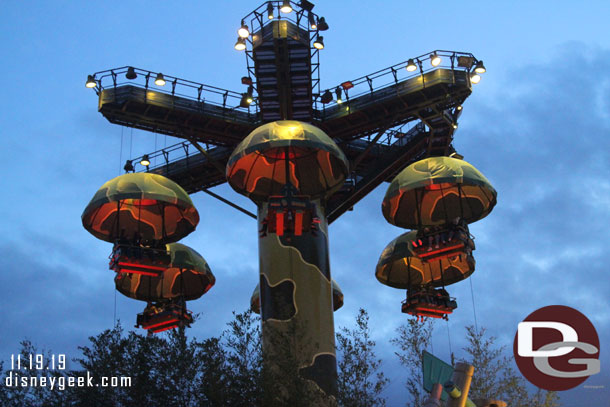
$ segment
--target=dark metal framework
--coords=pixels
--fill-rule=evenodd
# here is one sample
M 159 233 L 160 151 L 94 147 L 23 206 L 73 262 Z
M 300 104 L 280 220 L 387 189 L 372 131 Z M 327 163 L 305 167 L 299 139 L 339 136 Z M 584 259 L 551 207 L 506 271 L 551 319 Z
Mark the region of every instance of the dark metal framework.
M 255 86 L 254 101 L 249 107 L 239 107 L 243 94 L 166 75 L 166 86 L 154 85 L 155 72 L 134 68 L 137 78 L 125 79 L 129 66 L 98 72 L 94 76 L 99 97 L 98 110 L 112 123 L 177 137 L 188 140 L 149 154 L 149 158 L 162 157 L 161 163 L 146 169 L 173 179 L 190 193 L 208 189 L 226 182 L 223 169 L 231 153 L 238 143 L 254 129 L 265 122 L 282 118 L 309 121 L 326 132 L 342 148 L 350 162 L 350 174 L 343 188 L 329 199 L 326 205 L 329 223 L 335 220 L 381 183 L 389 180 L 410 163 L 427 156 L 446 155 L 454 151 L 451 144 L 462 104 L 471 92 L 471 76 L 478 61 L 471 53 L 437 50 L 327 89 L 334 94 L 340 88 L 343 102 L 323 98 L 327 91 L 320 92 L 318 51 L 312 44 L 320 34 L 308 26 L 309 14 L 318 22 L 320 17 L 293 3 L 294 12 L 285 16 L 278 12 L 281 2 L 271 1 L 264 4 L 243 19 L 251 29 L 246 56 L 248 74 Z M 300 51 L 308 48 L 309 61 L 306 100 L 308 108 L 303 110 L 303 84 L 287 83 L 295 75 L 300 75 L 303 68 Z M 282 116 L 275 119 L 263 92 L 279 96 L 287 88 L 291 94 L 283 96 L 289 108 L 279 111 Z M 284 24 L 287 37 L 277 39 L 276 30 L 271 33 L 272 24 Z M 271 4 L 275 12 L 274 20 L 267 20 L 267 4 Z M 442 58 L 442 62 L 434 67 L 430 64 L 433 54 Z M 417 69 L 408 72 L 407 66 L 414 64 Z M 310 114 L 309 120 L 294 116 Z M 268 61 L 276 61 L 275 68 Z

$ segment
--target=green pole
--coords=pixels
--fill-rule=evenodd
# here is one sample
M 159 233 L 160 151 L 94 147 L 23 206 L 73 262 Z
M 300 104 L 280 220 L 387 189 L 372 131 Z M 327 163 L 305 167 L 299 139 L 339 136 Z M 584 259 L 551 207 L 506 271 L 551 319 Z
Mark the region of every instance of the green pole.
M 277 391 L 273 398 L 281 405 L 326 406 L 336 406 L 337 381 L 331 282 L 328 249 L 328 228 L 324 209 L 319 200 L 310 201 L 312 210 L 319 221 L 315 233 L 305 232 L 298 236 L 292 233 L 269 233 L 259 239 L 260 281 L 260 295 L 263 339 L 263 359 L 268 381 L 267 391 Z M 259 230 L 263 229 L 263 220 L 267 217 L 269 204 L 263 201 L 258 208 L 258 220 Z

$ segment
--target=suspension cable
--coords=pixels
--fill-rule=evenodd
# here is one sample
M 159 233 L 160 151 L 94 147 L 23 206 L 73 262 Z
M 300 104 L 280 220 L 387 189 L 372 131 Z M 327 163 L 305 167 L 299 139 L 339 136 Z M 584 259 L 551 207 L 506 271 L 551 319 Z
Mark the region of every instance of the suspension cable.
M 478 332 L 478 328 L 476 312 L 473 287 L 472 278 L 472 274 L 469 279 L 470 283 L 471 297 L 472 298 L 473 312 L 474 317 L 475 327 L 476 332 Z
M 121 126 L 121 134 L 120 145 L 119 164 L 119 175 L 121 174 L 122 166 L 123 162 L 122 161 L 123 148 L 124 132 L 124 126 Z
M 450 332 L 449 321 L 447 318 L 446 322 L 448 338 L 448 343 L 450 352 L 451 360 L 453 360 L 453 354 L 451 341 Z

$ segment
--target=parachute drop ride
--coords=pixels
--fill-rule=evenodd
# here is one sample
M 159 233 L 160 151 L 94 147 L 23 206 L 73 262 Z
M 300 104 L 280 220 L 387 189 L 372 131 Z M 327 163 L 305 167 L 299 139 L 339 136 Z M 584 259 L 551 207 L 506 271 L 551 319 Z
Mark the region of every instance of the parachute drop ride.
M 328 249 L 328 227 L 325 210 L 326 199 L 342 186 L 348 172 L 348 163 L 343 153 L 330 137 L 313 125 L 297 121 L 283 120 L 265 124 L 252 131 L 236 148 L 227 163 L 227 179 L 232 188 L 255 201 L 258 207 L 259 252 L 260 264 L 260 300 L 262 321 L 264 361 L 272 371 L 279 371 L 280 360 L 293 360 L 299 378 L 316 393 L 323 394 L 325 399 L 336 398 L 336 359 L 335 355 L 332 293 Z M 289 384 L 277 386 L 287 392 Z
M 379 260 L 376 270 L 376 277 L 383 284 L 396 288 L 407 290 L 407 297 L 402 306 L 402 312 L 419 317 L 446 318 L 458 306 L 444 287 L 469 277 L 475 271 L 475 262 L 472 252 L 475 248 L 473 237 L 469 232 L 468 225 L 488 215 L 496 204 L 497 193 L 486 178 L 474 167 L 462 159 L 451 157 L 430 157 L 411 164 L 395 177 L 387 190 L 382 206 L 382 212 L 387 221 L 396 226 L 413 230 L 398 237 L 385 248 Z
M 160 175 L 148 173 L 126 173 L 107 182 L 99 189 L 85 209 L 82 215 L 83 226 L 95 237 L 114 244 L 108 267 L 116 272 L 115 281 L 116 289 L 128 297 L 148 302 L 146 309 L 138 317 L 138 324 L 152 333 L 180 326 L 187 326 L 193 321 L 184 301 L 198 298 L 210 289 L 215 280 L 205 261 L 198 253 L 184 245 L 174 243 L 194 231 L 199 221 L 199 215 L 189 196 L 179 185 Z
M 130 273 L 117 273 L 115 277 L 115 285 L 117 290 L 127 297 L 149 302 L 146 309 L 137 316 L 137 325 L 152 332 L 158 332 L 182 325 L 189 325 L 193 320 L 191 314 L 185 307 L 185 301 L 197 300 L 215 284 L 215 278 L 204 258 L 194 250 L 189 247 L 179 243 L 166 244 L 166 249 L 171 259 L 169 266 L 159 276 L 153 276 Z

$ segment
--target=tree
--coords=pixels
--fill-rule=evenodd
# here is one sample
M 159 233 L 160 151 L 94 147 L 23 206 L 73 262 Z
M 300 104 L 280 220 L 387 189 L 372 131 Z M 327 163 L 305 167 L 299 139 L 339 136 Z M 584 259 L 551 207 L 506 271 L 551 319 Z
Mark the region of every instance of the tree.
M 485 327 L 477 331 L 473 326 L 466 326 L 468 346 L 464 349 L 468 355 L 468 363 L 472 364 L 475 368 L 468 397 L 472 399 L 481 398 L 495 398 L 504 400 L 512 407 L 559 407 L 559 398 L 556 392 L 550 392 L 539 390 L 532 395 L 528 393 L 525 381 L 517 374 L 512 366 L 511 359 L 505 356 L 505 346 L 498 347 L 495 345 L 496 337 L 487 337 Z
M 423 388 L 423 375 L 422 371 L 423 361 L 423 351 L 430 345 L 433 326 L 429 320 L 422 322 L 413 319 L 409 319 L 406 323 L 399 326 L 396 331 L 398 336 L 391 339 L 391 343 L 399 348 L 399 351 L 395 353 L 398 357 L 401 364 L 406 367 L 408 376 L 405 385 L 409 394 L 411 395 L 412 401 L 406 403 L 407 406 L 418 407 L 422 407 L 427 396 Z
M 368 325 L 369 317 L 366 311 L 361 308 L 356 318 L 356 325 L 355 329 L 342 328 L 336 335 L 338 356 L 340 356 L 338 364 L 338 402 L 341 407 L 357 407 L 386 406 L 385 400 L 379 395 L 389 381 L 380 370 L 381 360 L 377 359 L 374 351 L 375 343 L 370 337 L 370 331 Z
M 261 387 L 261 377 L 262 359 L 260 325 L 260 318 L 256 317 L 251 310 L 238 314 L 233 311 L 234 319 L 227 324 L 229 328 L 223 332 L 222 338 L 226 352 L 226 362 L 228 369 L 227 380 L 226 384 L 231 406 L 256 406 L 261 405 L 262 392 Z

